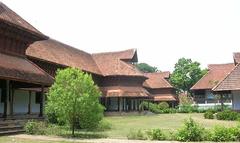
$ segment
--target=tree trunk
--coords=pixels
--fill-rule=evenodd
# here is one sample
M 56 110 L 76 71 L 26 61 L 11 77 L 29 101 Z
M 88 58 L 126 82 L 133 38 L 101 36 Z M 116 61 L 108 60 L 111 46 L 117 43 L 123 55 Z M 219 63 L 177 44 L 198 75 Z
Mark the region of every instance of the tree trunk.
M 75 121 L 73 121 L 72 126 L 72 137 L 75 137 Z

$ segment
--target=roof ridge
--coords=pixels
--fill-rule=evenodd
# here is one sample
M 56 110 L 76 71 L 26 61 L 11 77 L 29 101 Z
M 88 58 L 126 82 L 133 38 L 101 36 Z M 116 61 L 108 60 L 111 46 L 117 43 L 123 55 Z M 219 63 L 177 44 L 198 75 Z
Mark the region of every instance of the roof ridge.
M 129 49 L 118 51 L 104 52 L 92 53 L 92 55 L 98 55 L 103 54 L 101 55 L 110 54 L 115 54 L 128 51 L 132 51 L 131 50 L 135 52 L 137 49 L 136 48 L 132 48 L 130 49 Z

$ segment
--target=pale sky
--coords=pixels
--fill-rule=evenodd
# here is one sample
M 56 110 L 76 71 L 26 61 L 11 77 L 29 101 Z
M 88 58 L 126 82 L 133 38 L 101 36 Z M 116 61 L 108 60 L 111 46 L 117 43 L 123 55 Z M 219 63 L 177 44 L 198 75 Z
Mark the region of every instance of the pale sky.
M 232 56 L 233 52 L 240 52 L 240 1 L 236 0 L 156 0 L 37 0 L 3 0 L 1 1 L 21 16 L 39 30 L 45 34 L 55 39 L 90 53 L 123 50 L 131 48 L 137 48 L 139 62 L 145 62 L 164 71 L 168 70 L 172 71 L 175 64 L 179 58 L 183 57 L 190 58 L 199 62 L 205 67 L 209 64 L 226 63 L 233 62 Z

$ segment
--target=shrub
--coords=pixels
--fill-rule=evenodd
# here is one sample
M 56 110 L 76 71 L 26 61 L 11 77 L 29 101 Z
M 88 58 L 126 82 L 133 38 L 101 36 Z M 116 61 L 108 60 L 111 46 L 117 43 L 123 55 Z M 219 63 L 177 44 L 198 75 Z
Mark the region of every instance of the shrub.
M 236 120 L 239 118 L 239 114 L 236 112 L 229 110 L 224 110 L 226 111 L 219 112 L 216 114 L 216 118 L 219 120 L 233 120 L 231 121 Z
M 46 127 L 47 129 L 47 124 L 43 122 L 39 122 L 35 121 L 31 120 L 33 121 L 29 121 L 26 123 L 24 128 L 27 134 L 36 135 L 44 135 L 45 133 Z
M 72 128 L 72 134 L 74 137 L 75 128 L 78 127 L 82 129 L 96 129 L 100 121 L 102 120 L 103 116 L 104 107 L 99 103 L 99 98 L 101 95 L 99 88 L 95 85 L 91 75 L 83 72 L 76 68 L 67 68 L 62 70 L 58 70 L 55 79 L 54 84 L 50 87 L 48 95 L 48 101 L 46 105 L 46 111 L 50 111 L 53 109 L 58 120 L 66 122 L 68 126 Z
M 220 126 L 216 126 L 213 130 L 212 136 L 211 139 L 213 141 L 219 142 L 228 141 L 236 141 L 237 139 L 237 130 L 234 128 L 227 128 Z
M 147 132 L 147 133 L 150 140 L 166 140 L 166 136 L 162 131 L 161 129 L 153 129 Z
M 97 128 L 98 131 L 103 131 L 108 130 L 112 128 L 112 124 L 105 120 L 101 120 Z
M 182 104 L 184 105 L 180 105 L 179 108 L 178 112 L 181 113 L 189 113 L 198 112 L 198 106 L 193 106 L 190 104 Z
M 127 136 L 128 139 L 137 140 L 146 140 L 147 138 L 142 130 L 138 129 L 140 130 L 130 130 L 130 131 Z
M 207 110 L 204 114 L 204 118 L 207 119 L 214 119 L 214 114 L 212 110 Z
M 161 102 L 158 104 L 158 108 L 161 110 L 168 109 L 169 108 L 169 104 L 166 102 Z
M 190 119 L 185 121 L 184 125 L 181 129 L 177 131 L 176 135 L 176 139 L 179 141 L 203 141 L 205 136 L 204 133 L 205 133 L 205 129 L 202 127 L 191 118 Z

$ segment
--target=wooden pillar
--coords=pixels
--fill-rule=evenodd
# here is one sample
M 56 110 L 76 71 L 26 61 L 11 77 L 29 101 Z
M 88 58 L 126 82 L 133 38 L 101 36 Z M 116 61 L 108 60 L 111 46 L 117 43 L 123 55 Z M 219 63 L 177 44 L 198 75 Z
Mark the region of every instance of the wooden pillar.
M 108 111 L 108 98 L 106 97 L 104 97 L 104 100 L 105 110 Z
M 31 101 L 32 91 L 29 91 L 28 105 L 28 114 L 31 114 Z
M 120 110 L 120 102 L 119 97 L 117 97 L 118 101 L 118 113 Z
M 44 104 L 44 87 L 42 84 L 41 89 L 41 96 L 40 100 L 41 98 L 40 105 L 40 112 L 39 116 L 42 117 L 43 115 L 43 110 L 44 106 L 43 108 Z
M 13 89 L 11 83 L 10 86 L 10 94 L 9 92 L 10 96 L 10 114 L 12 117 L 14 110 L 13 112 L 14 107 L 13 102 L 14 104 L 14 96 L 15 90 Z
M 222 112 L 224 109 L 223 96 L 223 94 L 220 94 L 221 107 Z
M 6 80 L 6 92 L 4 93 L 7 93 L 3 96 L 5 96 L 4 106 L 4 110 L 3 117 L 6 118 L 8 113 L 8 107 L 9 93 L 9 85 L 10 81 L 8 80 Z

